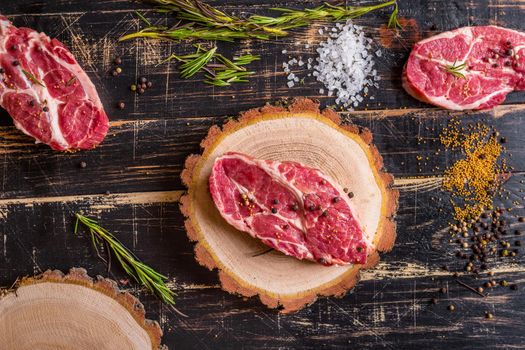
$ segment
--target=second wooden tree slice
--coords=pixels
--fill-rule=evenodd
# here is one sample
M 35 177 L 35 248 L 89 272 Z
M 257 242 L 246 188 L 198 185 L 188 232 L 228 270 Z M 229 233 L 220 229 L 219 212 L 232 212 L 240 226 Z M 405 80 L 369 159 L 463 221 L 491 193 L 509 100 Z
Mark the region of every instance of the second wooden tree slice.
M 94 280 L 88 277 L 85 270 L 76 268 L 65 275 L 58 271 L 47 271 L 43 275 L 33 278 L 26 278 L 21 281 L 15 290 L 0 294 L 0 349 L 21 350 L 49 350 L 53 349 L 98 350 L 128 349 L 133 350 L 147 350 L 168 349 L 160 345 L 162 331 L 157 323 L 144 318 L 145 313 L 141 303 L 130 294 L 119 290 L 115 282 L 107 279 Z
M 371 143 L 372 133 L 354 126 L 342 126 L 338 115 L 329 109 L 321 113 L 318 105 L 310 100 L 297 100 L 287 108 L 270 106 L 246 112 L 237 120 L 226 123 L 222 129 L 215 126 L 211 128 L 207 137 L 202 143 L 203 155 L 189 157 L 182 175 L 183 181 L 188 186 L 188 194 L 181 199 L 181 210 L 187 218 L 186 227 L 190 239 L 197 242 L 195 249 L 197 261 L 210 269 L 218 268 L 223 289 L 249 297 L 258 295 L 263 303 L 272 308 L 279 307 L 285 312 L 295 311 L 314 301 L 318 295 L 331 296 L 340 296 L 353 287 L 358 279 L 359 269 L 372 267 L 378 263 L 378 252 L 391 250 L 395 239 L 395 223 L 393 218 L 397 205 L 398 193 L 391 188 L 393 177 L 382 170 L 383 166 L 382 159 L 377 150 Z M 326 267 L 316 263 L 298 260 L 276 251 L 263 254 L 268 248 L 259 241 L 229 225 L 221 216 L 215 206 L 209 193 L 208 180 L 215 158 L 229 151 L 238 151 L 260 159 L 297 161 L 325 172 L 354 194 L 354 202 L 366 234 L 372 238 L 376 249 L 368 258 L 366 266 L 351 265 Z

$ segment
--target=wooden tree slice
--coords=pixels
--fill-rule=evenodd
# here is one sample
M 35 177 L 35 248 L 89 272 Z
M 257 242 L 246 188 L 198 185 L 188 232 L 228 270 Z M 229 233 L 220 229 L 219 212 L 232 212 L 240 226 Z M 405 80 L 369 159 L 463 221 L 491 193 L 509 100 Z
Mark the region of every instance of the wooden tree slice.
M 223 290 L 249 297 L 258 295 L 262 302 L 272 308 L 278 307 L 285 312 L 295 311 L 315 301 L 317 296 L 342 296 L 357 283 L 360 268 L 370 268 L 379 262 L 378 252 L 387 251 L 393 247 L 395 236 L 394 214 L 397 208 L 398 192 L 392 188 L 393 177 L 383 171 L 382 159 L 377 150 L 371 143 L 373 137 L 369 131 L 355 126 L 342 125 L 336 113 L 328 109 L 321 113 L 318 104 L 310 100 L 302 99 L 293 102 L 288 108 L 268 106 L 243 113 L 238 120 L 229 121 L 221 128 L 213 126 L 201 144 L 203 151 L 201 156 L 193 155 L 188 157 L 181 177 L 189 192 L 181 198 L 181 210 L 187 218 L 185 225 L 189 238 L 197 243 L 195 247 L 196 258 L 200 264 L 210 269 L 218 268 Z M 326 267 L 316 263 L 298 260 L 276 251 L 260 255 L 268 248 L 256 239 L 243 232 L 237 231 L 224 220 L 214 205 L 208 189 L 208 180 L 214 160 L 227 151 L 238 151 L 262 159 L 299 161 L 304 164 L 321 169 L 354 193 L 356 208 L 368 236 L 372 237 L 376 249 L 368 258 L 366 266 L 351 265 Z
M 38 277 L 22 279 L 15 290 L 5 293 L 0 298 L 0 349 L 30 350 L 73 349 L 79 350 L 143 349 L 167 349 L 160 345 L 162 332 L 157 322 L 146 320 L 144 308 L 140 302 L 129 293 L 120 291 L 115 281 L 99 278 L 94 280 L 89 277 L 84 269 L 74 268 L 66 276 L 59 271 L 48 271 Z

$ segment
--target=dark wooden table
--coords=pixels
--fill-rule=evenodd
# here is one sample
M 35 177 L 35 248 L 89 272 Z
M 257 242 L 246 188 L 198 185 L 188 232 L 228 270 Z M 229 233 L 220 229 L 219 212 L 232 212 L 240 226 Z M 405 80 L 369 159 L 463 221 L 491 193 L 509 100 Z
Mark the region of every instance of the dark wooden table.
M 209 87 L 195 80 L 181 81 L 174 64 L 156 64 L 171 52 L 188 52 L 191 44 L 141 41 L 118 43 L 118 37 L 139 27 L 132 10 L 139 9 L 160 23 L 173 21 L 152 13 L 150 7 L 125 0 L 2 1 L 1 12 L 13 19 L 16 25 L 33 27 L 65 42 L 92 78 L 111 117 L 111 129 L 105 142 L 92 152 L 58 153 L 34 143 L 14 128 L 6 112 L 2 114 L 0 132 L 0 166 L 1 182 L 0 205 L 0 285 L 8 286 L 19 276 L 36 274 L 50 268 L 66 271 L 72 266 L 84 266 L 91 275 L 107 275 L 106 266 L 96 256 L 87 236 L 73 236 L 73 214 L 80 210 L 97 218 L 145 261 L 170 277 L 170 284 L 177 292 L 177 307 L 189 317 L 185 318 L 171 311 L 149 294 L 135 289 L 147 308 L 149 318 L 158 319 L 165 333 L 163 340 L 172 349 L 263 349 L 376 348 L 407 349 L 436 348 L 450 349 L 519 348 L 525 345 L 525 299 L 522 292 L 496 289 L 485 299 L 457 285 L 451 273 L 440 269 L 445 263 L 453 271 L 463 268 L 445 230 L 451 214 L 445 195 L 436 188 L 440 176 L 431 169 L 451 162 L 445 153 L 435 157 L 437 133 L 452 115 L 462 116 L 466 122 L 483 121 L 496 126 L 507 139 L 515 172 L 506 187 L 511 193 L 509 201 L 523 199 L 525 160 L 525 93 L 512 93 L 503 106 L 483 113 L 451 113 L 429 107 L 410 98 L 401 87 L 400 72 L 414 40 L 442 31 L 468 25 L 495 24 L 517 29 L 524 29 L 525 7 L 521 1 L 505 0 L 456 1 L 440 0 L 401 1 L 401 15 L 409 19 L 409 29 L 389 43 L 379 28 L 388 20 L 388 11 L 374 13 L 357 20 L 375 40 L 376 45 L 389 44 L 377 61 L 382 80 L 375 99 L 355 112 L 341 114 L 358 124 L 370 128 L 401 193 L 397 244 L 376 269 L 364 273 L 358 286 L 343 299 L 324 298 L 296 314 L 282 315 L 261 305 L 257 299 L 244 300 L 220 290 L 216 273 L 199 266 L 194 260 L 193 249 L 186 236 L 177 202 L 184 190 L 179 177 L 186 156 L 199 151 L 199 143 L 210 127 L 243 110 L 285 97 L 302 96 L 317 98 L 326 106 L 334 101 L 318 94 L 319 84 L 312 80 L 288 90 L 280 62 L 289 59 L 280 52 L 284 49 L 296 56 L 313 57 L 314 45 L 309 51 L 300 43 L 320 41 L 316 29 L 297 30 L 292 36 L 276 41 L 218 45 L 229 53 L 250 52 L 263 55 L 252 67 L 258 72 L 249 83 L 223 89 Z M 319 1 L 239 1 L 212 1 L 226 11 L 266 13 L 271 6 L 304 8 L 318 5 Z M 496 265 L 496 278 L 514 281 L 525 288 L 522 255 Z M 129 93 L 128 86 L 143 74 L 155 84 L 142 96 Z M 117 78 L 109 76 L 114 56 L 122 56 L 123 73 Z M 460 279 L 477 287 L 481 280 L 467 274 Z M 121 111 L 114 108 L 117 100 L 124 100 L 127 107 Z M 120 270 L 114 267 L 109 277 L 124 278 Z M 484 319 L 485 310 L 495 313 L 493 321 Z M 431 159 L 418 166 L 417 155 Z M 456 312 L 446 311 L 450 303 L 456 304 Z M 428 302 L 433 296 L 439 299 L 437 306 Z M 440 287 L 449 287 L 446 294 L 438 293 Z M 444 197 L 443 201 L 433 201 L 431 197 Z M 82 160 L 88 167 L 79 168 Z

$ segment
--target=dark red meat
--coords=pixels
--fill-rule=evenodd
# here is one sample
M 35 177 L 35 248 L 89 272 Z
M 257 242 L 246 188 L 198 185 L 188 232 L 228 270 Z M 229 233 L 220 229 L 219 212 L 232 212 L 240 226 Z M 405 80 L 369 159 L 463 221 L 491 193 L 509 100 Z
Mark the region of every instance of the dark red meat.
M 415 45 L 406 64 L 403 74 L 403 84 L 406 90 L 417 99 L 448 109 L 459 110 L 468 110 L 489 109 L 503 102 L 510 91 L 525 89 L 525 34 L 514 30 L 493 26 L 480 26 L 478 27 L 466 27 L 451 31 L 442 33 L 424 40 Z M 458 70 L 459 76 L 450 73 L 445 66 L 463 66 L 465 67 Z
M 93 84 L 66 47 L 56 39 L 51 39 L 44 34 L 27 28 L 16 28 L 4 17 L 0 15 L 0 105 L 7 110 L 13 119 L 16 127 L 39 142 L 44 143 L 56 150 L 92 149 L 103 140 L 109 127 L 109 121 Z
M 227 153 L 215 161 L 209 181 L 211 194 L 216 206 L 225 220 L 236 228 L 249 234 L 271 247 L 295 258 L 313 260 L 325 265 L 364 264 L 371 244 L 365 240 L 365 235 L 358 221 L 351 200 L 333 180 L 320 171 L 295 162 L 280 162 L 256 159 L 240 153 Z

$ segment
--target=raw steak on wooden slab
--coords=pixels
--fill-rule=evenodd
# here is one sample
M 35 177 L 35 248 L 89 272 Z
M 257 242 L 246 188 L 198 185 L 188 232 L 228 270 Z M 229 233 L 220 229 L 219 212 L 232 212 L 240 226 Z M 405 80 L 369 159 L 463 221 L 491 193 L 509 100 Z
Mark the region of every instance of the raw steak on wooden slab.
M 514 30 L 494 26 L 462 27 L 461 28 L 434 36 L 419 42 L 415 45 L 405 66 L 403 74 L 403 86 L 412 96 L 422 101 L 448 109 L 457 110 L 468 110 L 489 109 L 503 102 L 507 94 L 514 90 L 525 90 L 524 76 L 525 70 L 525 34 Z
M 320 171 L 295 162 L 281 162 L 255 159 L 243 154 L 230 152 L 216 159 L 209 179 L 210 191 L 215 204 L 225 220 L 239 230 L 246 232 L 271 247 L 295 258 L 313 260 L 325 265 L 365 264 L 370 245 L 366 240 L 350 198 L 336 182 Z
M 55 150 L 91 149 L 98 145 L 104 138 L 109 127 L 109 122 L 94 85 L 67 48 L 57 40 L 27 28 L 17 28 L 4 17 L 0 15 L 0 105 L 7 110 L 13 119 L 15 126 L 26 134 L 35 138 L 37 142 L 45 143 Z

